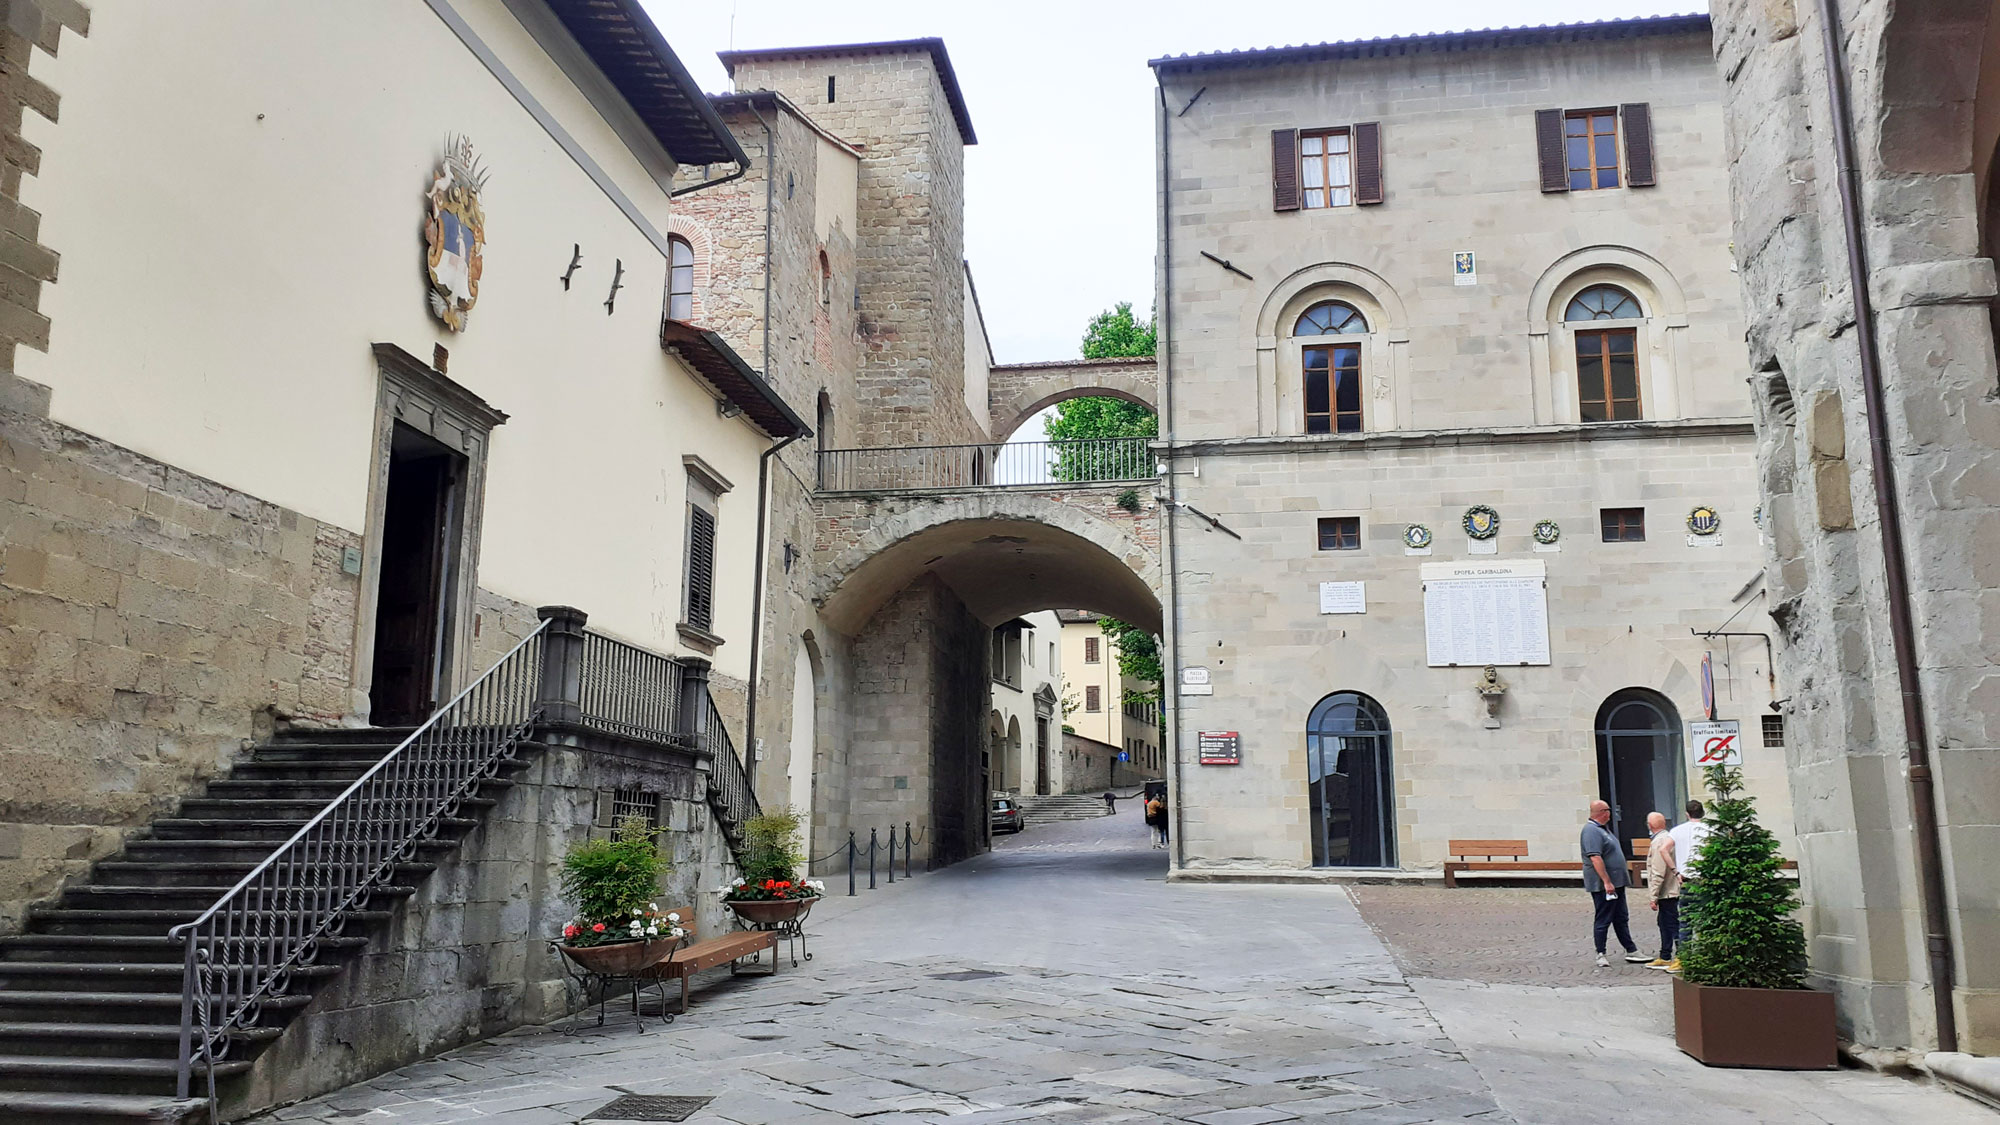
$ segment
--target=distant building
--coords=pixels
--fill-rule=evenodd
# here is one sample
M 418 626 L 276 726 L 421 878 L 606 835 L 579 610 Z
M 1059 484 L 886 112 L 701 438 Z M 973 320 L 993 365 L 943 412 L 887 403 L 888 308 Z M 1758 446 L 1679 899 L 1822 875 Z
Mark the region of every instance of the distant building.
M 1157 685 L 1126 676 L 1120 668 L 1117 642 L 1100 627 L 1103 615 L 1086 611 L 1062 610 L 1055 614 L 1062 624 L 1064 726 L 1085 741 L 1065 739 L 1065 763 L 1071 792 L 1163 776 L 1165 754 L 1160 737 Z
M 993 632 L 991 705 L 988 757 L 992 791 L 1020 795 L 1044 795 L 1064 792 L 1060 746 L 1059 693 L 1061 682 L 1060 626 L 1054 612 L 1043 611 L 1009 621 Z

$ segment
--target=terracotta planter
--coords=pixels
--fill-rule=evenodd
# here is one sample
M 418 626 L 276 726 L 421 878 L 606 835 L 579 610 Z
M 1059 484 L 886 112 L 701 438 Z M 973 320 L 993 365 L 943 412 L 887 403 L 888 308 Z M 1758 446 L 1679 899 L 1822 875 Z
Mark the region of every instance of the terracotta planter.
M 564 955 L 588 972 L 603 975 L 623 975 L 645 968 L 667 958 L 676 947 L 676 941 L 655 939 L 650 941 L 628 941 L 585 947 L 576 947 L 565 944 L 558 947 Z
M 1687 1054 L 1709 1066 L 1801 1070 L 1837 1068 L 1834 998 L 1830 993 L 1808 990 L 1749 989 L 1695 985 L 1675 977 L 1673 989 L 1676 1044 Z
M 816 899 L 791 900 L 731 901 L 725 903 L 742 918 L 754 924 L 765 925 L 794 921 L 804 914 Z

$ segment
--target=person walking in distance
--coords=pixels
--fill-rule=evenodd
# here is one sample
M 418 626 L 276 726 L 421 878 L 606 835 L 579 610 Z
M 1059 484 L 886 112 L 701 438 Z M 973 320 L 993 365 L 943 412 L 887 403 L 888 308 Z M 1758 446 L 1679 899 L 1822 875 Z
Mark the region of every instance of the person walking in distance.
M 1115 803 L 1116 798 L 1114 793 L 1108 790 L 1102 795 L 1107 808 L 1107 815 L 1115 815 L 1116 811 Z
M 1589 819 L 1583 827 L 1580 838 L 1585 890 L 1591 894 L 1594 906 L 1593 936 L 1598 967 L 1607 967 L 1606 946 L 1607 931 L 1613 931 L 1626 952 L 1626 962 L 1644 964 L 1649 958 L 1638 952 L 1629 930 L 1629 914 L 1624 892 L 1631 879 L 1624 851 L 1607 826 L 1611 818 L 1609 803 L 1599 800 L 1591 803 Z
M 1705 810 L 1701 800 L 1690 800 L 1685 807 L 1688 819 L 1670 830 L 1674 848 L 1674 857 L 1681 879 L 1678 921 L 1677 949 L 1684 949 L 1694 935 L 1692 915 L 1700 900 L 1699 860 L 1701 847 L 1713 830 L 1704 818 Z M 1679 971 L 1679 961 L 1677 956 L 1669 963 L 1668 971 Z
M 1163 849 L 1167 846 L 1167 819 L 1165 799 L 1162 795 L 1156 794 L 1147 800 L 1144 807 L 1146 823 L 1153 834 L 1152 848 Z
M 1660 954 L 1646 967 L 1669 970 L 1677 965 L 1676 945 L 1679 927 L 1679 897 L 1681 893 L 1681 876 L 1675 860 L 1673 839 L 1667 828 L 1666 816 L 1656 811 L 1649 814 L 1647 820 L 1651 840 L 1647 855 L 1647 877 L 1652 908 L 1655 912 L 1660 938 Z

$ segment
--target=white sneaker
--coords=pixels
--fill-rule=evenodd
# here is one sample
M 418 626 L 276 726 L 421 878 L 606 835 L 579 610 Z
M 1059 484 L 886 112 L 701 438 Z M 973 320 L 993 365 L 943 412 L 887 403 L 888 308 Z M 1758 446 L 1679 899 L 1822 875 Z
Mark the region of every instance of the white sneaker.
M 1625 957 L 1625 962 L 1633 964 L 1645 964 L 1652 959 L 1643 954 L 1635 950 L 1627 953 Z
M 1609 967 L 1610 963 L 1607 957 L 1603 952 L 1596 955 L 1596 963 L 1597 967 Z

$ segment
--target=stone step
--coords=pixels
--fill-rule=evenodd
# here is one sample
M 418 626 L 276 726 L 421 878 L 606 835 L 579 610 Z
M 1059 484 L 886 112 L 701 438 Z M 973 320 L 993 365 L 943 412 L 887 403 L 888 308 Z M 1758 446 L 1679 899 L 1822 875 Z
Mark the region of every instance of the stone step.
M 183 816 L 155 821 L 151 827 L 152 839 L 217 841 L 267 840 L 277 845 L 290 838 L 308 818 L 305 814 L 290 818 L 256 814 L 253 810 L 240 817 L 222 816 Z M 444 819 L 441 823 L 446 832 L 466 832 L 478 825 L 479 820 L 463 816 Z M 462 803 L 466 808 L 479 809 L 498 802 L 469 797 Z
M 238 799 L 308 801 L 323 806 L 345 793 L 353 780 L 304 780 L 281 777 L 243 779 L 228 778 L 209 781 L 206 791 L 207 799 Z M 478 783 L 477 791 L 489 797 L 514 786 L 515 782 L 505 778 L 489 778 Z
M 416 730 L 414 726 L 401 727 L 296 728 L 277 733 L 264 746 L 272 747 L 332 745 L 337 746 L 375 745 L 392 748 L 407 739 Z
M 95 1023 L 116 1022 L 178 1027 L 182 1004 L 181 990 L 176 986 L 172 991 L 151 993 L 126 991 L 95 992 L 39 989 L 0 989 L 0 1021 L 19 1023 Z M 311 997 L 303 992 L 270 997 L 261 1003 L 260 1026 L 282 1027 L 292 1013 L 310 1003 Z
M 39 1123 L 43 1125 L 193 1125 L 207 1120 L 207 1102 L 198 1098 L 181 1101 L 148 1095 L 83 1094 L 59 1092 L 24 1092 L 0 1091 L 0 1120 Z
M 193 860 L 158 861 L 121 859 L 102 861 L 95 865 L 92 878 L 113 885 L 140 885 L 154 888 L 232 886 L 255 867 L 254 863 L 244 862 Z M 393 870 L 400 883 L 414 884 L 430 874 L 437 866 L 431 863 L 409 862 L 394 865 Z M 268 849 L 258 859 L 259 863 L 270 854 Z
M 195 911 L 205 910 L 233 889 L 233 884 L 199 886 L 151 886 L 135 884 L 88 884 L 66 889 L 58 901 L 62 909 L 145 910 L 183 908 Z M 417 888 L 409 885 L 386 885 L 373 888 L 369 894 L 378 903 L 416 894 Z
M 19 961 L 0 961 L 0 997 L 17 988 L 33 991 L 52 991 L 72 989 L 101 993 L 120 992 L 155 992 L 168 989 L 178 991 L 183 979 L 183 962 Z M 306 965 L 290 970 L 293 980 L 306 986 L 336 975 L 341 971 L 339 965 Z
M 191 798 L 183 801 L 179 811 L 183 819 L 228 821 L 233 820 L 290 820 L 292 831 L 329 805 L 331 798 L 264 798 L 245 796 Z M 474 796 L 461 799 L 460 808 L 485 808 L 498 804 L 498 798 L 487 796 Z M 407 804 L 394 801 L 396 812 L 407 811 Z M 356 802 L 357 807 L 365 812 L 373 802 Z
M 83 907 L 35 908 L 30 915 L 30 922 L 38 932 L 54 935 L 159 935 L 180 924 L 193 921 L 212 901 L 196 908 L 133 908 Z M 388 909 L 349 911 L 347 916 L 354 924 L 369 925 L 387 922 L 393 914 Z
M 181 962 L 184 955 L 182 942 L 159 934 L 119 935 L 98 933 L 76 934 L 35 933 L 0 937 L 0 962 L 61 960 L 67 962 Z M 370 940 L 360 935 L 319 938 L 320 947 L 338 956 L 365 948 Z M 236 944 L 247 944 L 257 939 L 243 938 Z
M 209 862 L 238 864 L 245 871 L 268 857 L 284 840 L 186 839 L 155 839 L 140 837 L 128 842 L 118 862 L 153 863 Z M 453 840 L 423 840 L 416 845 L 417 853 L 428 858 L 441 857 L 457 847 Z
M 172 1059 L 140 1058 L 77 1058 L 48 1055 L 0 1055 L 0 1086 L 9 1091 L 28 1091 L 169 1096 L 174 1092 L 178 1063 Z M 251 1064 L 238 1060 L 215 1064 L 217 1078 L 233 1077 L 248 1072 Z
M 0 1021 L 0 1055 L 64 1055 L 105 1058 L 178 1058 L 180 1030 L 177 1020 L 157 1023 L 15 1022 Z M 230 1038 L 240 1046 L 232 1050 L 253 1055 L 283 1034 L 277 1027 L 253 1027 L 231 1031 Z

